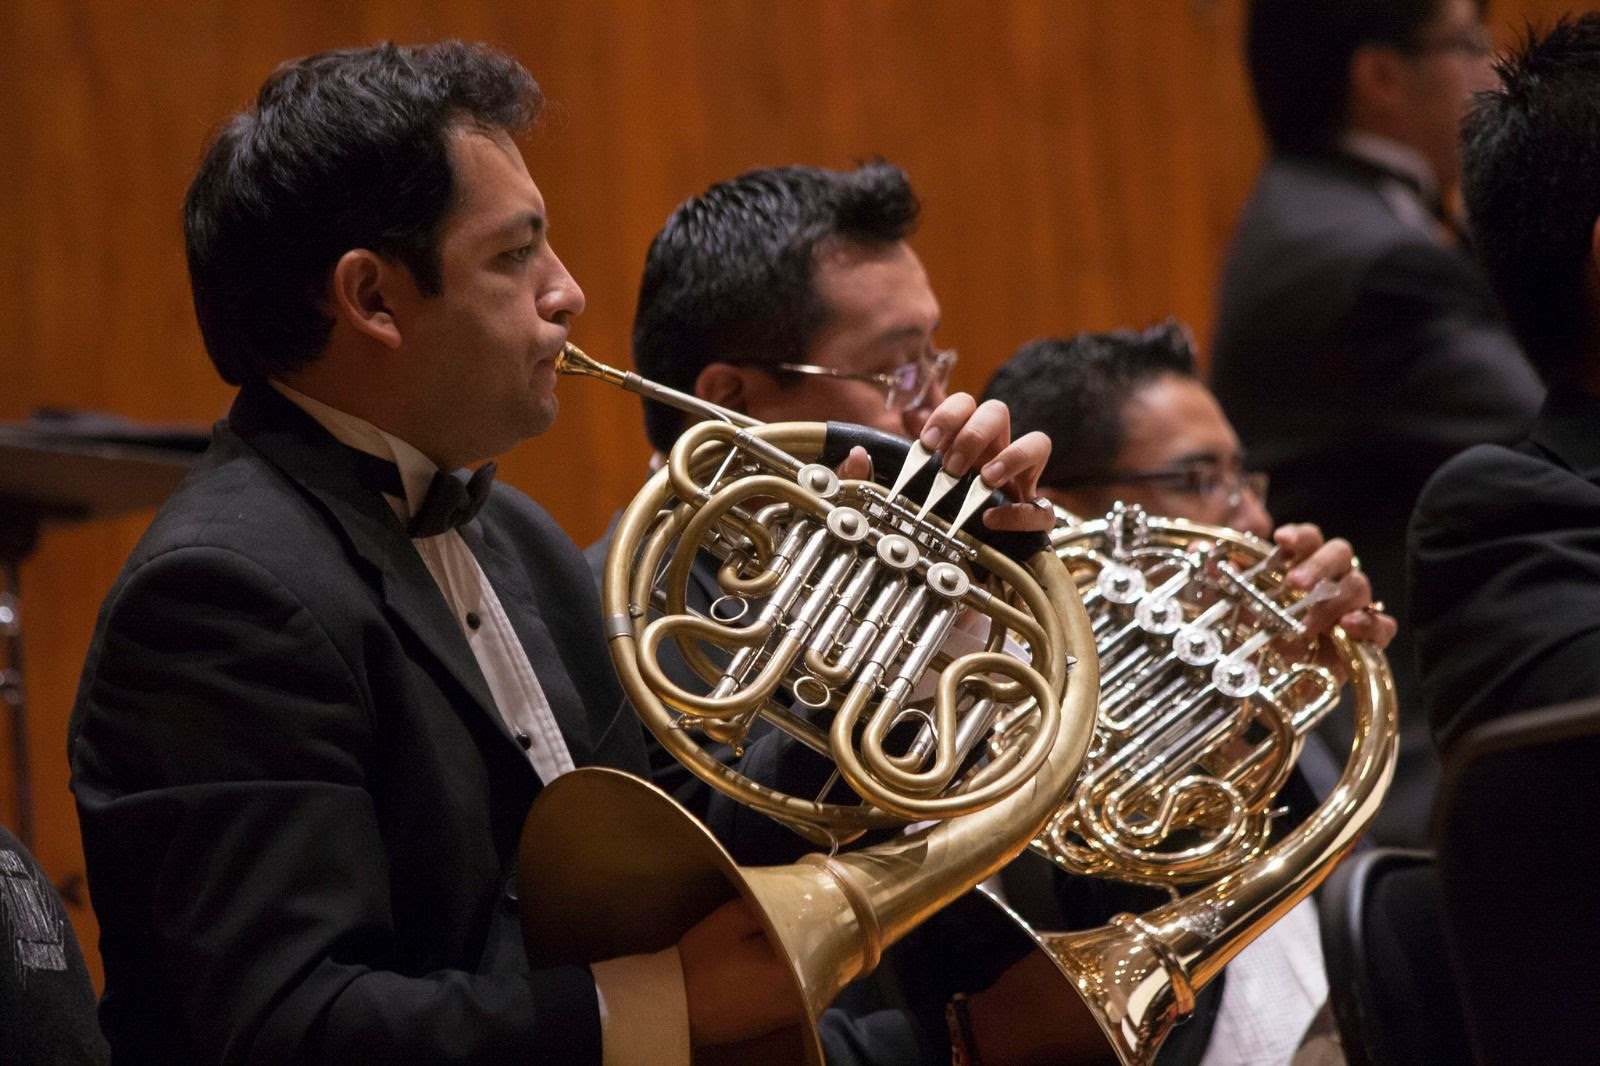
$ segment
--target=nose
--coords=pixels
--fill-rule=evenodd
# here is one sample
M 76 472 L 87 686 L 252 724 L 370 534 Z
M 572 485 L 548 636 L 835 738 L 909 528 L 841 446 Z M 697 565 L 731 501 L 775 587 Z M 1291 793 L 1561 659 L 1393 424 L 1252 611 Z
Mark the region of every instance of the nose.
M 1241 531 L 1250 533 L 1263 539 L 1270 538 L 1272 531 L 1272 520 L 1262 501 L 1248 486 L 1242 488 L 1240 500 L 1231 517 L 1228 524 Z
M 930 383 L 927 391 L 920 402 L 900 413 L 902 425 L 901 431 L 905 436 L 915 439 L 919 437 L 928 415 L 948 397 L 947 390 L 936 381 Z
M 548 321 L 564 324 L 566 320 L 582 313 L 587 303 L 582 289 L 558 257 L 551 253 L 552 268 L 545 279 L 536 301 L 539 315 Z

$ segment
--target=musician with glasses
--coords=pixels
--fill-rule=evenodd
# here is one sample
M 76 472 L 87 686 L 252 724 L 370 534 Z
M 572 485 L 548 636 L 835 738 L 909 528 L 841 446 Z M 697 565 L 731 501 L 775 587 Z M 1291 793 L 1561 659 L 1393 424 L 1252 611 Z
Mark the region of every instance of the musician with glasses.
M 1402 609 L 1405 524 L 1426 477 L 1451 455 L 1477 442 L 1515 440 L 1536 411 L 1542 393 L 1461 238 L 1461 221 L 1453 207 L 1460 168 L 1458 135 L 1473 92 L 1492 85 L 1483 0 L 1250 0 L 1244 48 L 1256 106 L 1272 150 L 1238 219 L 1223 269 L 1212 346 L 1211 384 L 1255 462 L 1273 475 L 1273 510 L 1340 531 L 1360 547 L 1369 575 L 1395 608 L 1401 625 L 1391 662 L 1403 728 L 1395 780 L 1371 833 L 1380 844 L 1425 845 L 1438 767 L 1421 710 L 1411 631 Z
M 935 345 L 940 309 L 922 265 L 907 243 L 919 211 L 904 171 L 880 161 L 843 172 L 796 166 L 755 171 L 715 185 L 677 208 L 650 245 L 634 324 L 633 356 L 640 374 L 766 421 L 839 419 L 867 424 L 938 447 L 941 442 L 925 434 L 926 411 L 944 397 L 955 355 Z M 878 983 L 849 991 L 874 1042 L 829 1052 L 858 1061 L 888 1063 L 950 1061 L 943 1006 L 953 990 L 983 989 L 967 1002 L 982 1061 L 1061 1061 L 1066 1048 L 1099 1050 L 1100 1034 L 1060 996 L 1059 978 L 1041 956 L 1014 938 L 1015 930 L 987 923 L 988 908 L 965 909 L 958 904 L 888 955 Z M 1348 545 L 1324 545 L 1316 530 L 1299 526 L 1289 537 L 1308 584 L 1345 575 L 1340 594 L 1311 624 L 1325 626 L 1368 601 L 1366 579 L 1350 575 Z M 688 415 L 646 401 L 644 421 L 652 444 L 664 454 L 687 425 Z M 1162 1054 L 1163 1064 L 1200 1060 L 1204 1026 L 1181 1026 Z M 1350 620 L 1358 634 L 1385 641 L 1393 626 L 1362 614 Z M 733 848 L 776 843 L 756 828 Z M 707 603 L 720 592 L 709 568 L 699 589 Z M 604 560 L 605 540 L 590 550 L 591 564 Z M 752 857 L 775 862 L 784 856 L 769 851 Z M 1006 410 L 987 399 L 982 409 Z
M 920 207 L 902 170 L 878 161 L 844 172 L 795 165 L 755 171 L 716 185 L 678 207 L 652 242 L 641 285 L 633 332 L 633 357 L 641 375 L 766 421 L 831 419 L 871 426 L 906 438 L 921 435 L 927 414 L 944 399 L 956 355 L 934 343 L 941 313 L 921 261 L 906 240 L 915 227 Z M 686 425 L 686 414 L 646 401 L 644 422 L 652 446 L 664 453 Z M 924 440 L 937 451 L 947 442 Z
M 1025 344 L 988 382 L 983 396 L 1007 403 L 1015 428 L 1047 432 L 1056 444 L 1040 480 L 1040 493 L 1083 519 L 1101 517 L 1117 502 L 1140 505 L 1151 513 L 1252 533 L 1308 559 L 1290 571 L 1290 582 L 1305 590 L 1326 576 L 1339 574 L 1342 596 L 1307 613 L 1314 633 L 1339 623 L 1352 636 L 1385 646 L 1396 632 L 1394 620 L 1377 611 L 1350 607 L 1367 602 L 1368 580 L 1356 567 L 1347 541 L 1323 541 L 1317 527 L 1297 524 L 1275 528 L 1263 502 L 1268 476 L 1248 468 L 1239 440 L 1215 399 L 1198 377 L 1193 344 L 1186 328 L 1170 320 L 1142 331 L 1087 333 Z M 1327 988 L 1313 902 L 1306 900 L 1272 926 L 1228 965 L 1221 981 L 1208 987 L 1194 1018 L 1174 1034 L 1204 1043 L 1202 1064 L 1288 1062 L 1315 1025 L 1321 1033 Z M 1026 867 L 1013 867 L 1007 885 L 1026 914 L 1030 896 L 1043 927 L 1096 925 L 1121 909 L 1141 913 L 1164 900 L 1160 892 L 1078 878 L 1057 877 L 1054 898 L 1040 902 L 1035 886 L 1022 881 Z M 1303 815 L 1340 777 L 1340 765 L 1319 735 L 1307 736 L 1296 769 L 1284 794 Z M 1335 751 L 1349 751 L 1348 738 L 1337 738 Z
M 640 374 L 765 421 L 851 421 L 957 453 L 954 467 L 964 470 L 987 460 L 928 425 L 929 412 L 950 398 L 946 392 L 956 355 L 934 343 L 941 312 L 923 266 L 907 242 L 921 210 L 903 170 L 877 161 L 844 172 L 800 165 L 762 169 L 718 183 L 676 208 L 650 246 L 634 322 L 633 357 Z M 1013 926 L 969 896 L 890 949 L 875 974 L 846 988 L 838 1003 L 852 1024 L 822 1027 L 828 1062 L 874 1064 L 949 1063 L 952 1045 L 945 1007 L 954 991 L 983 989 L 1033 945 Z M 999 1030 L 981 1042 L 982 1062 L 1030 1062 L 1013 1047 L 1068 1016 L 1087 1027 L 1058 1038 L 1085 1050 L 1101 1048 L 1093 1022 L 1053 996 L 1058 981 L 1016 978 L 971 1001 L 972 1018 Z M 735 801 L 712 795 L 712 821 L 737 827 L 724 841 L 742 862 L 787 862 L 814 847 L 762 815 L 721 810 Z M 827 780 L 832 765 L 795 746 L 753 745 L 741 770 L 783 791 L 815 790 Z M 664 455 L 690 423 L 682 411 L 645 401 L 644 414 L 648 439 Z M 689 591 L 703 610 L 721 593 L 709 556 L 694 570 Z M 861 453 L 846 461 L 850 476 L 866 476 L 870 467 Z M 610 541 L 606 537 L 588 551 L 597 575 Z M 1002 404 L 987 403 L 976 414 L 1009 421 Z

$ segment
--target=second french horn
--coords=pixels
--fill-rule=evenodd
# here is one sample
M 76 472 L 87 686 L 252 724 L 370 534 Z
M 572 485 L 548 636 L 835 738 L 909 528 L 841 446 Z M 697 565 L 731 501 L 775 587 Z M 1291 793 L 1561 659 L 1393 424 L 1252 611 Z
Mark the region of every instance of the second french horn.
M 1313 890 L 1356 843 L 1375 814 L 1393 772 L 1398 729 L 1392 680 L 1382 653 L 1335 630 L 1312 642 L 1301 619 L 1328 590 L 1293 591 L 1274 548 L 1246 534 L 1148 514 L 1120 504 L 1105 518 L 1083 522 L 1064 514 L 1051 539 L 1078 585 L 1091 617 L 1102 670 L 1100 718 L 1082 777 L 1032 847 L 1070 873 L 1167 888 L 1173 901 L 1143 914 L 1120 914 L 1102 928 L 1073 932 L 1028 931 L 1086 1005 L 1121 1064 L 1152 1063 L 1167 1033 L 1193 1009 L 1195 991 L 1216 977 L 1226 963 Z M 1353 693 L 1354 739 L 1342 777 L 1316 810 L 1288 833 L 1273 834 L 1279 796 L 1310 730 L 1335 708 L 1346 677 Z

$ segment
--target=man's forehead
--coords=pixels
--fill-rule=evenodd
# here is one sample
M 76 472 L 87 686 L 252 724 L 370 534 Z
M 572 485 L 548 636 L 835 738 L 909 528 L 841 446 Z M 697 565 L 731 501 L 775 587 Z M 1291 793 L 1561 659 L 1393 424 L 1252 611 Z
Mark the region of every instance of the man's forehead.
M 1175 374 L 1164 374 L 1140 388 L 1128 397 L 1122 413 L 1125 433 L 1125 449 L 1137 449 L 1149 456 L 1159 452 L 1158 462 L 1175 462 L 1207 455 L 1228 462 L 1238 456 L 1240 449 L 1237 437 L 1210 391 L 1199 380 Z
M 815 285 L 837 325 L 847 320 L 852 327 L 870 331 L 875 341 L 886 343 L 923 337 L 939 323 L 940 309 L 919 259 L 905 242 L 874 246 L 834 241 L 826 252 L 819 246 Z
M 1472 0 L 1440 0 L 1428 25 L 1430 29 L 1444 31 L 1470 29 L 1480 26 L 1482 22 L 1482 6 Z
M 454 177 L 453 221 L 471 225 L 473 230 L 492 237 L 542 231 L 548 226 L 546 206 L 518 148 L 506 132 L 473 126 L 453 127 L 448 141 Z

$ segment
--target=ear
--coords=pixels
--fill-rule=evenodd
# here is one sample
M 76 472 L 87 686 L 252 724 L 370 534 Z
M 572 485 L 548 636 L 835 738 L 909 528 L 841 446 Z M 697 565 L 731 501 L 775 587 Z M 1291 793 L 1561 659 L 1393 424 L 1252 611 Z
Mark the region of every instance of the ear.
M 403 340 L 394 312 L 400 282 L 400 268 L 367 249 L 352 249 L 343 254 L 333 270 L 328 293 L 331 312 L 337 320 L 391 349 L 397 349 Z
M 717 362 L 704 367 L 694 382 L 694 394 L 701 399 L 741 413 L 749 413 L 751 407 L 752 391 L 759 391 L 764 375 L 749 367 Z

